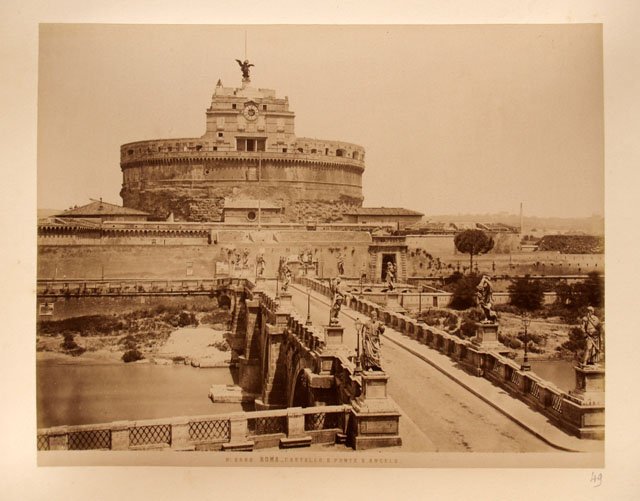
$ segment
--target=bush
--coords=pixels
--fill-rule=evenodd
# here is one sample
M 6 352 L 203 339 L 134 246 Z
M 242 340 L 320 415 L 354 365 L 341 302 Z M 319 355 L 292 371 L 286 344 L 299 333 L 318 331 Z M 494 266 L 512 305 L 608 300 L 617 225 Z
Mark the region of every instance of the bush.
M 87 350 L 76 343 L 72 334 L 66 333 L 64 336 L 64 340 L 61 346 L 69 355 L 74 356 L 78 356 L 84 353 Z
M 197 321 L 194 312 L 188 312 L 182 311 L 178 316 L 177 323 L 178 327 L 184 327 L 190 325 L 196 325 Z
M 586 349 L 586 341 L 583 330 L 578 326 L 572 328 L 569 332 L 569 340 L 564 342 L 561 347 L 572 352 L 576 355 Z
M 132 349 L 127 351 L 123 354 L 122 359 L 125 363 L 134 362 L 139 360 L 144 359 L 144 357 L 140 351 L 136 349 Z
M 510 338 L 509 341 L 509 347 L 513 349 L 518 349 L 523 347 L 523 343 L 519 340 L 515 338 Z
M 528 275 L 524 277 L 516 279 L 509 287 L 508 289 L 510 296 L 510 304 L 525 311 L 531 311 L 539 309 L 542 306 L 544 297 L 544 293 L 542 284 L 535 280 L 532 280 Z
M 428 325 L 444 329 L 449 332 L 454 331 L 458 325 L 458 317 L 455 313 L 442 309 L 431 309 L 420 312 L 417 316 L 418 320 L 422 320 Z
M 460 337 L 465 338 L 470 338 L 475 336 L 477 327 L 475 322 L 466 320 L 461 324 L 460 331 Z
M 80 348 L 79 347 L 75 341 L 73 335 L 69 333 L 65 333 L 64 336 L 64 340 L 62 344 L 61 345 L 62 348 L 66 350 L 74 350 L 78 348 Z

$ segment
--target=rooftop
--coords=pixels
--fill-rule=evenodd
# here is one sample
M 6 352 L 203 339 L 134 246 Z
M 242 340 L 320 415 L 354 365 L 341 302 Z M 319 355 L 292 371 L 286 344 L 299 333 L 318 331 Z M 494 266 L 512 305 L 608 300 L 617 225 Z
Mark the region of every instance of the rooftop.
M 145 212 L 105 202 L 101 200 L 93 200 L 91 203 L 78 207 L 71 208 L 59 214 L 56 214 L 56 217 L 71 217 L 75 218 L 90 217 L 101 217 L 106 215 L 111 216 L 131 216 L 135 215 L 140 216 L 148 216 L 149 214 Z
M 343 213 L 346 215 L 364 215 L 387 216 L 418 216 L 422 217 L 424 214 L 419 212 L 403 208 L 367 207 L 363 207 L 349 210 Z

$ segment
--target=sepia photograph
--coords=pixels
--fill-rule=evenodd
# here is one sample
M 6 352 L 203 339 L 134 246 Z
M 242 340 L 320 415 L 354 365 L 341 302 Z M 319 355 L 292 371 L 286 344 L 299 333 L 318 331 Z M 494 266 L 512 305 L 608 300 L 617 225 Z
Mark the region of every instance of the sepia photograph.
M 5 76 L 0 87 L 3 133 L 3 327 L 1 363 L 3 449 L 1 490 L 8 499 L 439 499 L 638 499 L 638 416 L 634 371 L 639 354 L 634 338 L 637 225 L 639 74 L 637 22 L 640 7 L 629 0 L 394 2 L 190 2 L 9 2 L 0 5 L 0 44 Z
M 442 466 L 445 453 L 518 453 L 517 466 L 603 467 L 605 438 L 604 171 L 603 42 L 601 24 L 514 25 L 312 26 L 41 24 L 39 28 L 38 101 L 36 376 L 38 463 L 74 462 L 74 451 L 98 451 L 95 465 L 107 460 L 110 451 L 128 451 L 142 465 L 150 452 L 163 452 L 168 465 L 193 457 L 221 466 Z M 474 466 L 479 456 L 455 457 L 455 466 Z

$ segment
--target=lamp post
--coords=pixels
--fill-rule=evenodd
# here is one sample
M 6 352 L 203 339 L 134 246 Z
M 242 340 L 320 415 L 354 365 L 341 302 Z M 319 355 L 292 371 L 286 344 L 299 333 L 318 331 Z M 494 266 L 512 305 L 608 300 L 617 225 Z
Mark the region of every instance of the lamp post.
M 361 359 L 360 348 L 360 340 L 361 332 L 363 325 L 359 318 L 356 318 L 355 324 L 356 332 L 357 345 L 356 346 L 356 360 L 355 365 L 354 374 L 360 374 L 362 371 Z
M 531 319 L 526 312 L 522 314 L 522 323 L 524 327 L 524 357 L 523 362 L 521 366 L 521 370 L 526 371 L 530 371 L 531 367 L 528 360 L 528 327 L 531 323 Z
M 306 326 L 310 326 L 312 325 L 312 321 L 310 315 L 310 287 L 308 282 L 307 284 L 307 316 L 305 324 Z

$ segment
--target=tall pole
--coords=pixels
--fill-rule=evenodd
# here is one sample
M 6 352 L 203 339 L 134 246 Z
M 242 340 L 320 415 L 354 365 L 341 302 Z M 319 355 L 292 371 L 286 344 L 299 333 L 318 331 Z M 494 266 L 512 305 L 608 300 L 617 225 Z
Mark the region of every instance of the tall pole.
M 307 318 L 305 324 L 305 325 L 309 326 L 312 325 L 312 321 L 310 315 L 310 286 L 308 281 L 307 283 Z
M 362 324 L 359 318 L 357 318 L 355 323 L 357 339 L 356 354 L 356 361 L 354 373 L 358 374 L 362 372 L 361 360 L 360 349 L 360 339 L 362 328 Z
M 532 370 L 528 360 L 528 325 L 530 324 L 531 320 L 526 313 L 523 313 L 522 320 L 524 327 L 524 358 L 523 363 L 520 370 L 527 371 Z
M 259 182 L 258 189 L 259 187 L 258 194 L 258 230 L 262 229 L 261 228 L 261 162 L 262 156 L 259 152 L 258 178 L 258 184 Z

